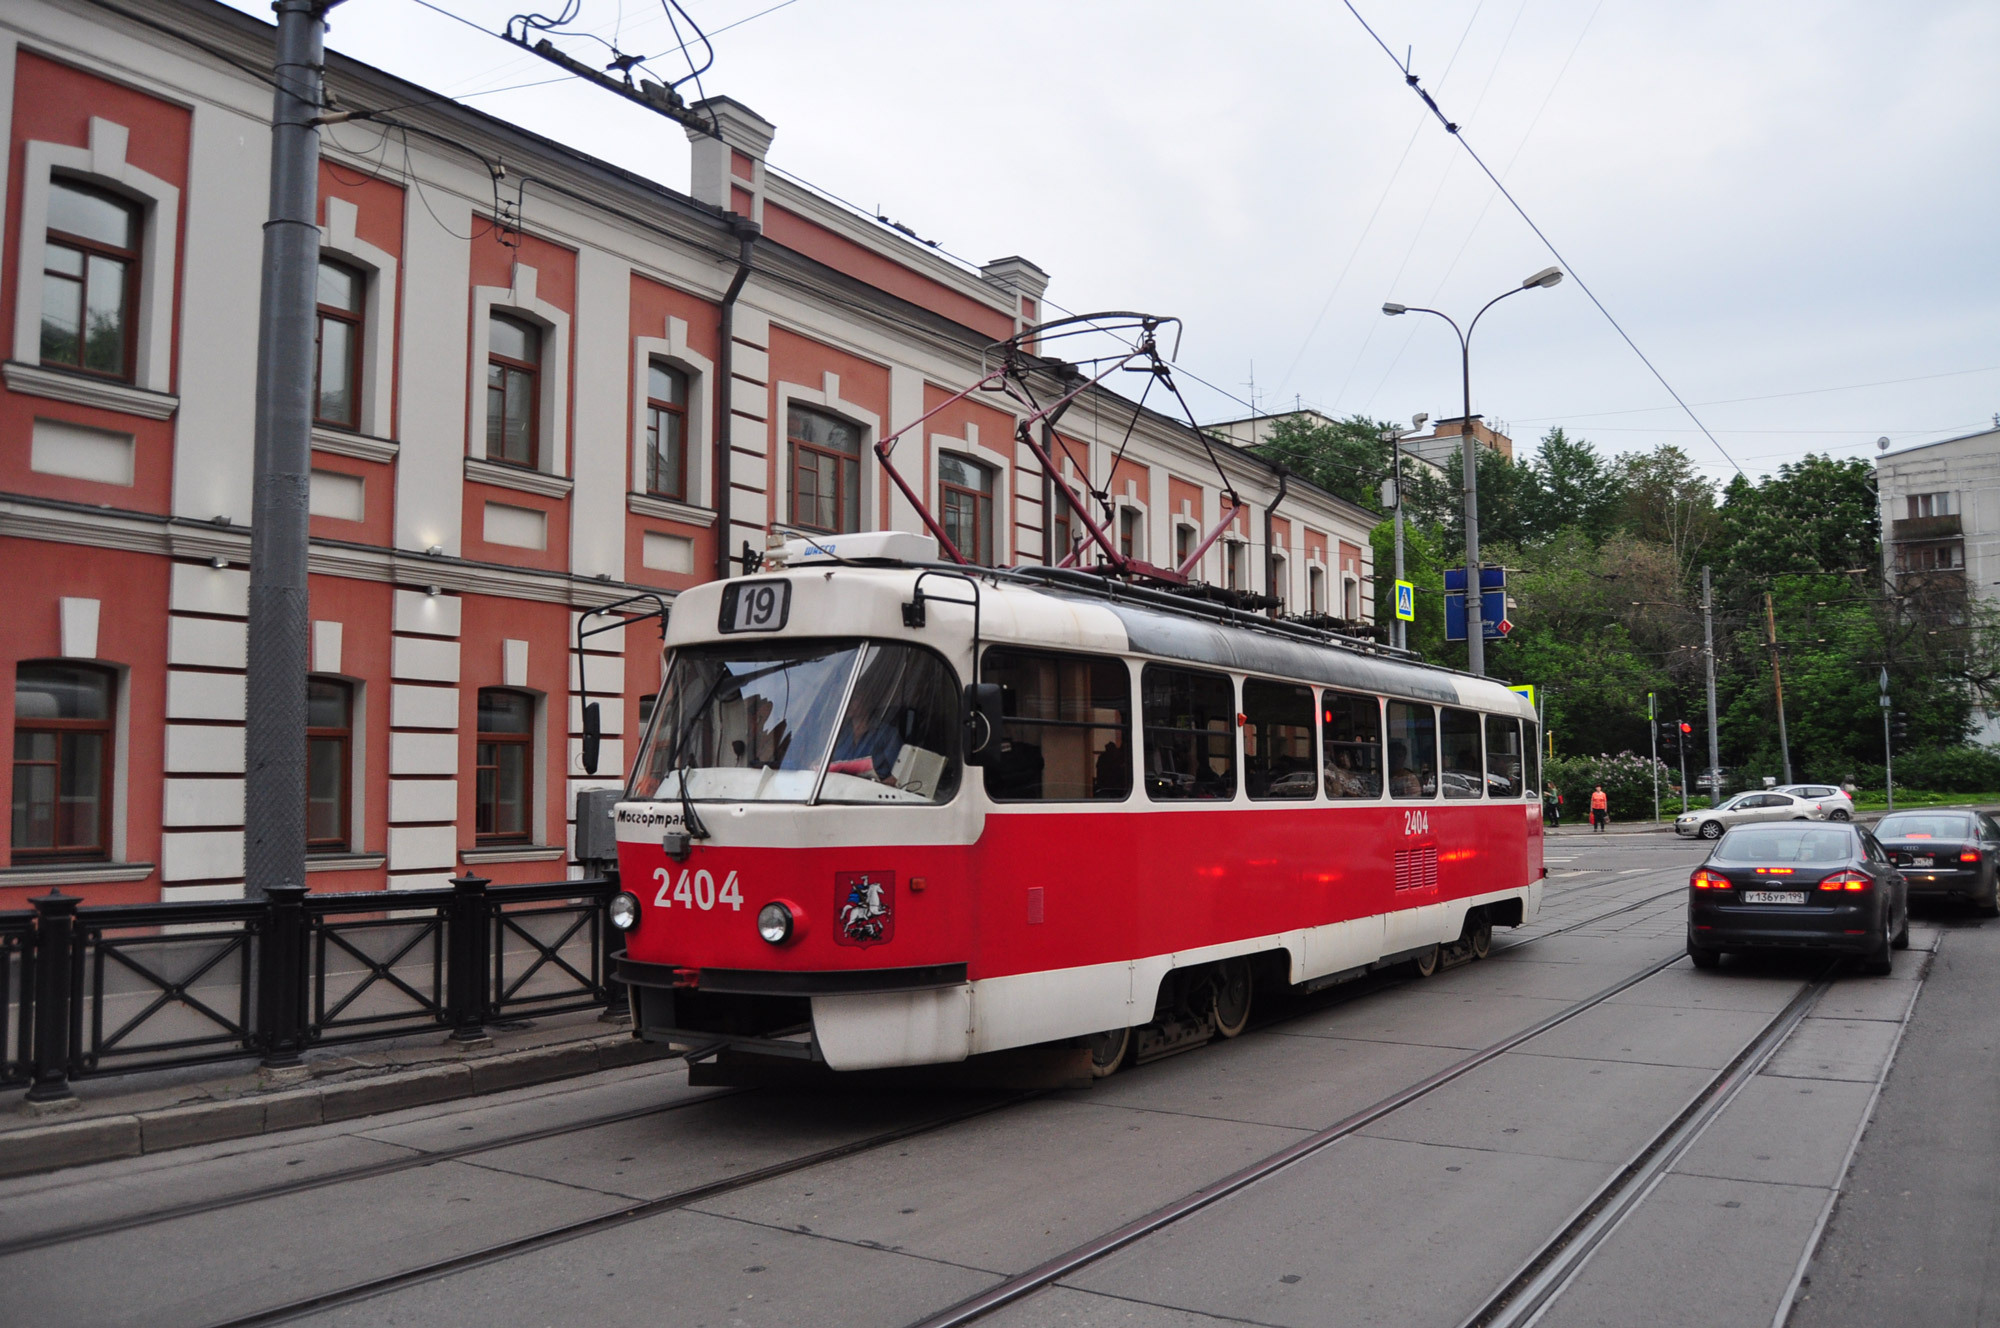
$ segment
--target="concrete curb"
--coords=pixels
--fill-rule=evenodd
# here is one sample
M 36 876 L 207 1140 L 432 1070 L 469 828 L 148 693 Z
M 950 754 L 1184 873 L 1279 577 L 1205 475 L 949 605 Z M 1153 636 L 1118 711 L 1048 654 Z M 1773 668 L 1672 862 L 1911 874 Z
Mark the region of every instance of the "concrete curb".
M 411 1107 L 477 1096 L 669 1057 L 667 1048 L 620 1034 L 485 1056 L 455 1064 L 434 1064 L 398 1069 L 363 1077 L 146 1111 L 48 1122 L 0 1132 L 0 1179 L 350 1119 Z

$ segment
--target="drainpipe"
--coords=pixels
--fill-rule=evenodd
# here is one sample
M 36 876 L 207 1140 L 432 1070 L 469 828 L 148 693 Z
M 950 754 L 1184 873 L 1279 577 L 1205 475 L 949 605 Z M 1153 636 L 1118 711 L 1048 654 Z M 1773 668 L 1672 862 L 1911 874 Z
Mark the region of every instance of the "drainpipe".
M 1288 489 L 1290 472 L 1280 467 L 1278 491 L 1264 513 L 1263 528 L 1264 542 L 1266 550 L 1266 594 L 1274 598 L 1279 598 L 1275 584 L 1277 558 L 1274 546 L 1274 515 L 1276 507 L 1284 500 Z M 1275 606 L 1268 612 L 1275 618 L 1280 610 Z
M 717 540 L 715 571 L 716 579 L 728 578 L 732 561 L 732 533 L 730 507 L 732 476 L 733 421 L 733 353 L 735 304 L 752 270 L 753 247 L 762 232 L 756 223 L 747 218 L 732 215 L 729 220 L 740 245 L 736 271 L 722 301 L 719 320 L 718 393 L 718 419 L 715 431 L 713 466 Z

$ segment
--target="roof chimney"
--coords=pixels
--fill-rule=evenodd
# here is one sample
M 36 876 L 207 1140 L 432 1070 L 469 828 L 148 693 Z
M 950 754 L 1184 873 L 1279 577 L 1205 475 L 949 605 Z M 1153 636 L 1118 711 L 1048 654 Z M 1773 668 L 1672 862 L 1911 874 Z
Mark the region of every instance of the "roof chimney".
M 1050 280 L 1049 275 L 1030 260 L 1019 256 L 1008 256 L 988 262 L 980 268 L 982 278 L 989 283 L 1013 294 L 1016 300 L 1014 312 L 1016 331 L 1042 322 L 1042 297 Z
M 732 98 L 717 96 L 693 104 L 692 110 L 712 117 L 718 132 L 712 135 L 690 125 L 687 129 L 692 148 L 690 193 L 696 200 L 746 217 L 762 226 L 765 180 L 765 160 L 776 126 Z

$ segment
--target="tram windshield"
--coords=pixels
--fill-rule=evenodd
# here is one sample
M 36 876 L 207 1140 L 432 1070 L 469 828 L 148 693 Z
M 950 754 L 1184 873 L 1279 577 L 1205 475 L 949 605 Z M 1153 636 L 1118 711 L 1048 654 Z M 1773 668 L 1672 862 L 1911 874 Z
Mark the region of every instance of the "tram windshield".
M 955 730 L 958 704 L 954 679 L 939 657 L 923 649 L 898 644 L 846 641 L 745 646 L 733 643 L 682 648 L 672 657 L 628 795 L 635 799 L 678 799 L 685 779 L 687 797 L 700 801 L 872 803 L 937 803 L 950 800 L 961 781 Z

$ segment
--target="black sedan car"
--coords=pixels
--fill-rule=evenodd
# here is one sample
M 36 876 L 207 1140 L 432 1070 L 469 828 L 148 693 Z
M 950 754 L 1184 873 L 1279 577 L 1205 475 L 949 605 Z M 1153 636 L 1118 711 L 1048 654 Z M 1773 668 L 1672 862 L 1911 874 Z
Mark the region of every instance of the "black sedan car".
M 2000 916 L 2000 872 L 1996 872 L 1996 861 L 2000 861 L 2000 826 L 1987 814 L 1964 811 L 1914 811 L 1889 814 L 1879 823 L 1874 832 L 1915 896 L 1953 896 L 1971 901 L 1983 916 Z
M 1861 955 L 1868 974 L 1889 974 L 1893 949 L 1907 948 L 1909 937 L 1905 878 L 1869 831 L 1849 824 L 1785 823 L 1733 827 L 1720 841 L 1690 881 L 1687 950 L 1696 968 L 1714 969 L 1725 952 L 1773 949 L 1798 949 Z

